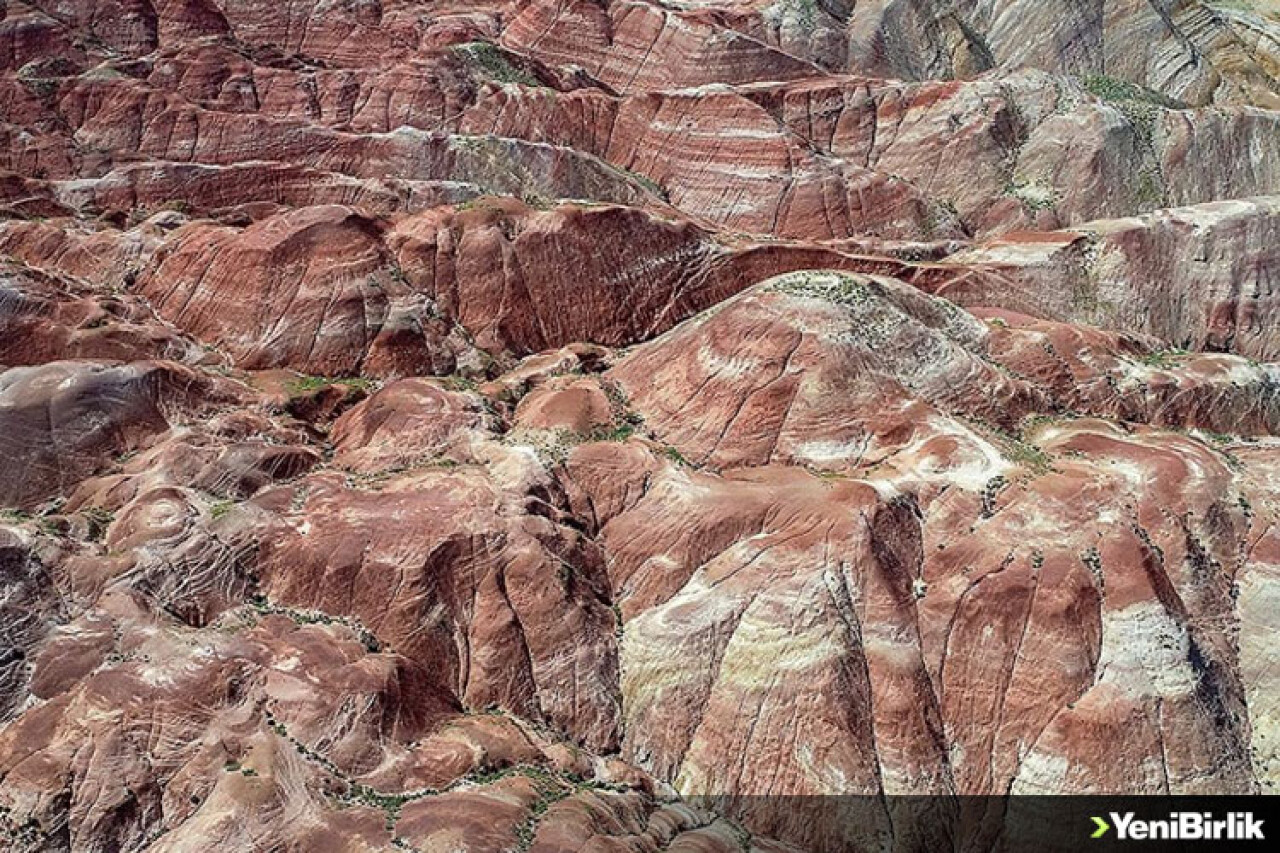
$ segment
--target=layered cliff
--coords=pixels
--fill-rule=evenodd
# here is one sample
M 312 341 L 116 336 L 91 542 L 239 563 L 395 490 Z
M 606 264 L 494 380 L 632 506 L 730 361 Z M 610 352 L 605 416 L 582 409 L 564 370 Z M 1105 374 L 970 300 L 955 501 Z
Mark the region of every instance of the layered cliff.
M 343 0 L 9 0 L 0 4 L 0 847 L 43 850 L 789 851 L 1019 849 L 996 815 L 966 815 L 962 795 L 1265 793 L 1280 783 L 1280 690 L 1275 684 L 1280 539 L 1280 20 L 1261 0 L 1075 3 L 870 0 Z M 929 821 L 901 810 L 907 796 L 928 797 Z

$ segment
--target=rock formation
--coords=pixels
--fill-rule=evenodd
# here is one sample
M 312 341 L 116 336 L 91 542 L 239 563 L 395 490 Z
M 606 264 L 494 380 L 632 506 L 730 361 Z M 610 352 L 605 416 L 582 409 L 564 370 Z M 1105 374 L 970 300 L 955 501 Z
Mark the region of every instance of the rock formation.
M 8 0 L 0 5 L 0 848 L 17 851 L 568 851 L 763 853 L 1028 849 L 1001 798 L 1029 794 L 1225 794 L 1273 792 L 1280 783 L 1280 688 L 1276 684 L 1280 546 L 1280 16 L 1263 0 L 947 3 L 930 0 L 349 0 Z

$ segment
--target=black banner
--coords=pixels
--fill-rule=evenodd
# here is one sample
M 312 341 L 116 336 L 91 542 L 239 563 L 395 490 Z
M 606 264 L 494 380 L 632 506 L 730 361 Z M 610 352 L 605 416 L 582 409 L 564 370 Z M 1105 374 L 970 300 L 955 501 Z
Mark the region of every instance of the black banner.
M 827 797 L 689 797 L 689 806 L 711 809 L 749 828 L 753 836 L 786 842 L 789 849 L 821 853 L 859 853 L 876 850 L 897 853 L 1013 853 L 1023 851 L 1085 851 L 1091 853 L 1217 850 L 1263 851 L 1280 845 L 1280 797 L 1264 796 L 1114 796 L 902 797 L 831 796 Z

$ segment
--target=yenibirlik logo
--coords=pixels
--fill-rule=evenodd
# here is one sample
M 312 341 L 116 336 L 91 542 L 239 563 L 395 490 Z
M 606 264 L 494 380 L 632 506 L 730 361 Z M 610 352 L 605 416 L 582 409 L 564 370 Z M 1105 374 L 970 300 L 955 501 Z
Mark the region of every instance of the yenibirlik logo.
M 1263 820 L 1255 818 L 1251 812 L 1230 812 L 1223 818 L 1215 818 L 1211 812 L 1171 812 L 1167 819 L 1150 820 L 1135 817 L 1133 812 L 1123 813 L 1109 812 L 1110 822 L 1096 815 L 1091 818 L 1095 826 L 1091 838 L 1104 838 L 1114 826 L 1116 840 L 1229 840 L 1233 841 L 1264 840 Z

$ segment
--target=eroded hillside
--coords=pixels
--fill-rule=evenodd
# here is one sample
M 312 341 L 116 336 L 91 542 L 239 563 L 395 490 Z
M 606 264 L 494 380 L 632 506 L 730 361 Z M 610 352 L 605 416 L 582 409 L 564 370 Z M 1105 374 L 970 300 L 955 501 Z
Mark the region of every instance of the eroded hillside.
M 1267 0 L 947 3 L 936 0 L 275 0 L 0 0 L 0 846 L 17 851 L 788 851 L 1016 849 L 988 820 L 924 831 L 885 796 L 1059 793 L 1253 793 L 1280 785 L 1280 525 L 1280 10 Z

